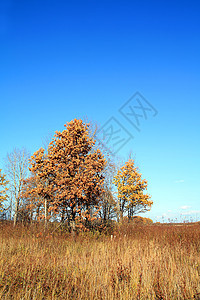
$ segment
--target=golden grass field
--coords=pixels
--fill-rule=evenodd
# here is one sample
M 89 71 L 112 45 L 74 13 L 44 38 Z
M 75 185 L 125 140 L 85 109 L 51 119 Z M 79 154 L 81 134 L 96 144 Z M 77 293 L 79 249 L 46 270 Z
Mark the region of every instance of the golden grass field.
M 178 226 L 170 225 L 151 225 L 135 226 L 128 224 L 116 229 L 112 236 L 88 233 L 82 233 L 74 237 L 63 232 L 45 233 L 38 228 L 17 226 L 16 228 L 8 224 L 0 223 L 0 299 L 109 299 L 200 299 L 200 224 Z

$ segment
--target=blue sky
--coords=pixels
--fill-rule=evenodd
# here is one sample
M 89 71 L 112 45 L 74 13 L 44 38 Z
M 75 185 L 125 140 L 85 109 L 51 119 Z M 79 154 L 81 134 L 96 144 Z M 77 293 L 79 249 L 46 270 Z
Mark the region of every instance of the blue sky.
M 148 180 L 150 193 L 154 202 L 152 210 L 146 216 L 159 220 L 171 218 L 187 218 L 200 219 L 200 198 L 199 193 L 200 171 L 200 141 L 199 137 L 200 121 L 199 115 L 200 107 L 200 18 L 200 4 L 196 1 L 44 1 L 0 0 L 0 126 L 1 130 L 0 149 L 0 169 L 4 166 L 3 160 L 14 147 L 25 147 L 32 153 L 42 147 L 42 139 L 57 130 L 62 130 L 65 123 L 75 118 L 87 117 L 102 126 L 113 116 L 133 138 L 117 152 L 117 157 L 127 160 L 130 150 L 143 175 Z M 120 109 L 138 91 L 154 108 L 158 113 L 154 116 L 152 111 L 147 111 L 147 117 L 140 117 L 140 132 L 120 113 Z

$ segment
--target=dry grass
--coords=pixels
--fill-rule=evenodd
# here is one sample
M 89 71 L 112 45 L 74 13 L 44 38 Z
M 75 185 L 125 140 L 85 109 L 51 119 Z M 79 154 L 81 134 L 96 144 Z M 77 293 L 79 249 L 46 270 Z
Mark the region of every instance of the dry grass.
M 174 227 L 173 225 L 167 226 L 157 225 L 137 227 L 130 226 L 121 228 L 121 233 L 116 232 L 114 237 L 99 235 L 93 235 L 89 233 L 80 235 L 74 238 L 65 234 L 57 234 L 52 235 L 39 233 L 38 229 L 19 227 L 14 229 L 11 225 L 0 224 L 0 299 L 111 299 L 185 299 L 200 299 L 200 225 Z

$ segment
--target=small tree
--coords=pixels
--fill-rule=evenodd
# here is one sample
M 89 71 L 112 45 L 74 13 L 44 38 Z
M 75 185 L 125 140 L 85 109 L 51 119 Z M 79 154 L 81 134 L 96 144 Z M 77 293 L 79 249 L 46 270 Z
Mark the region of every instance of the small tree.
M 134 164 L 134 160 L 130 159 L 125 163 L 125 165 L 121 167 L 117 174 L 114 178 L 114 183 L 117 187 L 118 191 L 118 201 L 121 220 L 125 212 L 129 213 L 128 214 L 128 218 L 131 219 L 134 215 L 142 212 L 149 211 L 153 203 L 150 199 L 152 197 L 149 195 L 144 193 L 147 189 L 147 181 L 142 179 L 138 169 Z
M 116 200 L 114 196 L 113 185 L 113 180 L 114 176 L 116 173 L 116 167 L 114 161 L 110 159 L 110 157 L 106 152 L 107 156 L 107 165 L 104 171 L 104 178 L 105 176 L 104 184 L 104 191 L 101 198 L 101 208 L 99 212 L 100 217 L 103 221 L 105 223 L 110 220 L 116 217 L 117 215 L 117 204 Z
M 13 152 L 7 154 L 5 170 L 9 181 L 9 188 L 10 208 L 11 206 L 12 208 L 13 204 L 12 202 L 14 197 L 14 225 L 15 227 L 18 217 L 18 215 L 20 207 L 20 196 L 24 179 L 26 178 L 28 171 L 28 164 L 29 154 L 26 149 L 14 149 Z
M 3 203 L 7 198 L 7 191 L 8 189 L 6 187 L 8 183 L 9 182 L 5 179 L 5 175 L 1 172 L 2 170 L 0 169 L 0 211 L 3 211 Z

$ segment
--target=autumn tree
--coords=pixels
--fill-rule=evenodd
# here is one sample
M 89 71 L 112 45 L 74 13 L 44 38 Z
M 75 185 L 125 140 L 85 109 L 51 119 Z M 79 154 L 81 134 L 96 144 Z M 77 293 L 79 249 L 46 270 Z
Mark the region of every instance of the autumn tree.
M 42 218 L 44 218 L 44 201 L 43 197 L 40 196 L 39 191 L 38 189 L 41 184 L 41 180 L 39 183 L 39 178 L 33 174 L 30 175 L 30 176 L 23 181 L 23 184 L 21 194 L 21 202 L 20 211 L 21 221 L 30 221 L 34 220 L 38 221 Z M 45 222 L 46 224 L 47 222 L 47 217 Z
M 128 218 L 131 219 L 135 214 L 147 211 L 149 211 L 153 203 L 150 199 L 151 197 L 150 195 L 145 193 L 147 189 L 147 181 L 143 179 L 141 174 L 139 172 L 138 167 L 135 167 L 133 159 L 129 159 L 118 171 L 116 176 L 114 178 L 114 184 L 116 185 L 118 192 L 118 201 L 121 220 L 123 217 L 124 213 L 128 212 Z
M 149 218 L 147 218 L 139 216 L 134 216 L 133 219 L 133 223 L 139 225 L 149 225 L 153 224 L 153 220 L 152 220 Z
M 14 225 L 16 224 L 18 217 L 20 205 L 20 194 L 22 189 L 23 181 L 26 177 L 28 173 L 28 164 L 29 154 L 27 150 L 25 149 L 14 149 L 13 152 L 7 154 L 5 169 L 9 182 L 9 189 L 10 207 L 14 206 Z M 13 202 L 14 199 L 14 204 Z
M 8 182 L 6 179 L 4 173 L 3 175 L 1 168 L 0 170 L 0 211 L 3 211 L 3 203 L 7 198 L 7 192 L 8 190 L 6 186 L 7 186 Z
M 54 200 L 54 196 L 55 194 L 54 189 L 56 173 L 52 166 L 52 162 L 48 154 L 48 150 L 46 154 L 44 148 L 40 148 L 39 150 L 34 153 L 31 157 L 30 162 L 30 167 L 29 169 L 31 173 L 31 177 L 26 182 L 27 188 L 26 186 L 25 198 L 30 194 L 30 199 L 33 199 L 32 205 L 32 209 L 36 207 L 40 209 L 40 218 L 45 219 L 45 227 L 47 226 L 47 222 L 49 218 L 48 213 L 51 204 Z M 39 211 L 38 209 L 38 215 Z
M 103 186 L 104 191 L 101 196 L 100 203 L 100 209 L 98 215 L 100 218 L 100 222 L 106 223 L 112 219 L 116 217 L 117 208 L 117 204 L 113 186 L 113 178 L 116 172 L 116 167 L 118 163 L 115 156 L 111 155 L 111 152 L 109 148 L 104 146 L 104 140 L 103 142 L 99 136 L 98 137 L 99 126 L 96 122 L 92 121 L 88 121 L 88 117 L 84 119 L 88 122 L 89 126 L 89 135 L 92 139 L 96 138 L 97 140 L 96 144 L 94 145 L 93 149 L 100 149 L 100 151 L 104 153 L 104 158 L 106 158 L 106 166 L 103 171 L 104 181 L 104 188 Z
M 75 119 L 65 125 L 66 129 L 61 132 L 57 131 L 49 145 L 47 154 L 44 153 L 44 149 L 40 149 L 31 157 L 30 168 L 31 173 L 38 178 L 38 185 L 34 188 L 30 189 L 29 193 L 35 193 L 43 198 L 46 204 L 45 211 L 56 213 L 61 215 L 62 219 L 67 219 L 69 223 L 73 222 L 77 219 L 85 220 L 85 223 L 89 222 L 93 214 L 99 205 L 100 198 L 103 191 L 104 178 L 103 173 L 106 163 L 106 161 L 100 150 L 94 148 L 95 140 L 89 136 L 89 124 L 85 124 L 82 120 Z

